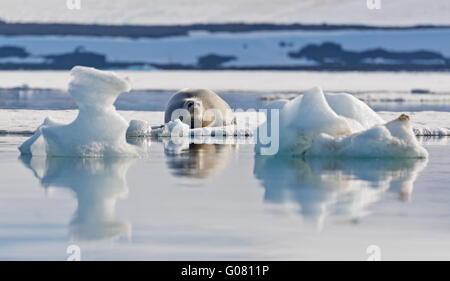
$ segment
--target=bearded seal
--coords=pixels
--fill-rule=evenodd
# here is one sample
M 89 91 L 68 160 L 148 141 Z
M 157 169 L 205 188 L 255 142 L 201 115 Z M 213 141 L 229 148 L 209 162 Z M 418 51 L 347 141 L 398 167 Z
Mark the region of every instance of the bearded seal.
M 169 100 L 165 110 L 164 123 L 178 119 L 192 128 L 224 126 L 234 124 L 236 124 L 236 119 L 229 105 L 213 91 L 206 89 L 193 89 L 187 88 L 176 92 Z

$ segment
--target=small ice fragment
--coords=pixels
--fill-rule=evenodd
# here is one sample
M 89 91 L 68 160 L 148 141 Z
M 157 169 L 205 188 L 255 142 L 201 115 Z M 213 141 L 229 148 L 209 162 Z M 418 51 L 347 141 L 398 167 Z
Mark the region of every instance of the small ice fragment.
M 190 130 L 189 126 L 184 123 L 179 119 L 177 119 L 173 121 L 170 121 L 161 127 L 154 130 L 150 133 L 154 136 L 163 137 L 188 137 L 190 134 Z
M 150 128 L 148 122 L 144 120 L 131 120 L 128 128 L 126 133 L 127 137 L 142 137 L 149 136 L 150 134 Z

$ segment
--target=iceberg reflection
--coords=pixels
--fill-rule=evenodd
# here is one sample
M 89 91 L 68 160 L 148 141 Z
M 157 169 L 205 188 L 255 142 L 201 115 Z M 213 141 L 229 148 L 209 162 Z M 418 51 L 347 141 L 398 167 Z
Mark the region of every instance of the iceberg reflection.
M 293 203 L 298 207 L 299 212 L 305 220 L 310 220 L 321 229 L 327 216 L 332 216 L 355 222 L 369 213 L 369 207 L 380 199 L 383 194 L 387 191 L 398 193 L 400 201 L 410 201 L 414 183 L 418 175 L 427 166 L 427 160 L 419 159 L 381 160 L 345 159 L 340 160 L 319 158 L 306 160 L 298 158 L 267 157 L 255 155 L 254 176 L 261 181 L 265 191 L 264 198 L 265 202 L 280 204 Z
M 124 237 L 131 238 L 131 223 L 120 221 L 115 216 L 115 206 L 117 199 L 122 198 L 128 194 L 128 189 L 126 181 L 126 174 L 129 167 L 135 159 L 129 158 L 52 158 L 21 156 L 20 158 L 27 167 L 32 170 L 44 188 L 55 187 L 66 188 L 74 192 L 77 198 L 78 206 L 70 223 L 70 234 L 72 239 L 77 241 L 82 240 L 95 240 L 109 238 Z

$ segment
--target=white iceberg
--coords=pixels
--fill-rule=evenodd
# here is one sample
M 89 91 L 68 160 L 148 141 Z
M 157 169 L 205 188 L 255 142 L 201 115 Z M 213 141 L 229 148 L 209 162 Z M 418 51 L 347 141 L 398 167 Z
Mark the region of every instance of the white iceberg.
M 388 157 L 425 158 L 428 154 L 415 138 L 409 119 L 406 115 L 384 125 L 384 120 L 367 105 L 350 94 L 324 94 L 320 88 L 315 88 L 290 101 L 280 105 L 279 122 L 279 154 L 291 154 L 317 156 L 362 157 Z M 259 142 L 255 147 L 256 153 L 261 153 L 261 148 L 265 146 Z M 268 126 L 269 118 L 262 126 Z M 268 131 L 264 129 L 260 131 Z
M 413 132 L 409 119 L 406 115 L 401 115 L 400 117 L 384 125 L 378 125 L 365 131 L 348 136 L 342 137 L 333 137 L 326 134 L 322 134 L 317 137 L 310 148 L 307 150 L 306 155 L 309 156 L 348 157 L 360 157 L 375 158 L 379 157 L 386 158 L 426 158 L 428 155 L 427 151 L 421 146 Z
M 126 133 L 129 123 L 118 113 L 113 105 L 120 93 L 130 91 L 129 81 L 118 77 L 115 73 L 97 70 L 93 68 L 76 66 L 71 71 L 72 79 L 69 85 L 69 92 L 77 104 L 79 109 L 78 116 L 71 124 L 59 124 L 47 118 L 31 138 L 24 142 L 19 148 L 22 154 L 27 154 L 43 156 L 64 156 L 87 157 L 128 156 L 138 156 L 142 151 L 142 148 L 126 143 Z

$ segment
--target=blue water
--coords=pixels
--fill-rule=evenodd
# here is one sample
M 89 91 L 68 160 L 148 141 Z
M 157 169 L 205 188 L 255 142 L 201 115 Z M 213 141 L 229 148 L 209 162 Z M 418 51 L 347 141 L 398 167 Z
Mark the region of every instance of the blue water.
M 320 44 L 324 42 L 332 42 L 340 44 L 344 49 L 355 51 L 382 47 L 391 51 L 408 51 L 427 50 L 441 53 L 445 56 L 450 56 L 450 29 L 436 29 L 397 30 L 389 31 L 332 31 L 312 32 L 302 31 L 268 32 L 220 33 L 194 32 L 187 36 L 148 39 L 144 38 L 139 39 L 77 36 L 0 36 L 0 41 L 7 45 L 23 47 L 33 55 L 40 55 L 59 54 L 71 52 L 81 45 L 87 50 L 107 55 L 108 59 L 112 61 L 138 61 L 160 63 L 179 63 L 183 64 L 196 62 L 198 57 L 208 54 L 232 55 L 238 57 L 238 64 L 247 65 L 261 64 L 266 65 L 277 65 L 285 63 L 292 63 L 287 56 L 288 51 L 296 50 L 308 44 Z M 288 47 L 280 47 L 280 42 L 289 43 Z
M 448 170 L 450 166 L 450 152 L 446 139 L 430 139 L 422 141 L 430 154 L 429 160 L 309 160 L 255 156 L 251 144 L 229 145 L 191 145 L 189 149 L 178 156 L 165 152 L 164 142 L 151 141 L 148 157 L 139 159 L 129 158 L 101 159 L 20 157 L 16 147 L 26 139 L 20 136 L 1 136 L 0 142 L 0 259 L 65 260 L 70 256 L 66 251 L 72 244 L 81 249 L 81 260 L 154 259 L 298 259 L 302 260 L 331 259 L 345 259 L 364 260 L 369 257 L 366 250 L 369 245 L 377 245 L 381 250 L 381 259 L 448 259 L 450 250 L 450 191 L 448 185 Z
M 57 110 L 74 109 L 78 107 L 67 92 L 59 90 L 49 89 L 29 89 L 13 88 L 11 89 L 0 89 L 0 109 L 23 109 L 46 110 Z M 139 91 L 132 91 L 129 93 L 120 95 L 115 103 L 116 109 L 121 110 L 154 111 L 164 111 L 167 103 L 174 91 L 160 90 L 143 90 Z M 222 91 L 217 93 L 234 109 L 238 108 L 243 110 L 264 108 L 270 101 L 265 100 L 264 97 L 276 95 L 278 93 L 238 91 Z M 410 102 L 377 102 L 372 104 L 368 103 L 370 107 L 376 111 L 450 111 L 450 103 L 442 102 L 408 103 Z M 293 93 L 279 93 L 282 94 L 295 94 Z
M 12 89 L 0 89 L 0 109 L 15 109 L 56 110 L 75 109 L 77 106 L 68 93 L 64 91 L 51 89 L 26 89 L 14 88 Z M 149 90 L 147 91 L 133 91 L 119 96 L 115 104 L 117 110 L 133 110 L 156 111 L 164 111 L 167 103 L 174 91 L 156 90 Z M 221 95 L 233 108 L 241 108 L 245 109 L 252 108 L 261 108 L 266 103 L 260 99 L 263 95 L 267 95 L 267 93 L 249 92 L 222 92 Z

